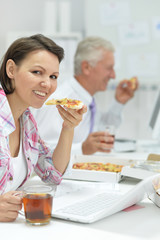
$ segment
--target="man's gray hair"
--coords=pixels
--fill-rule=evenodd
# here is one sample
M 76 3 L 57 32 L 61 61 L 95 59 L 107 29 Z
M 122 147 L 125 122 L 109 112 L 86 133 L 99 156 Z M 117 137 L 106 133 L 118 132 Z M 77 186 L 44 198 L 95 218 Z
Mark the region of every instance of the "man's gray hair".
M 81 74 L 81 64 L 83 61 L 87 61 L 91 66 L 94 66 L 102 59 L 104 51 L 109 51 L 114 52 L 115 50 L 111 42 L 103 38 L 99 37 L 87 37 L 78 44 L 76 52 L 74 58 L 74 74 L 77 75 Z

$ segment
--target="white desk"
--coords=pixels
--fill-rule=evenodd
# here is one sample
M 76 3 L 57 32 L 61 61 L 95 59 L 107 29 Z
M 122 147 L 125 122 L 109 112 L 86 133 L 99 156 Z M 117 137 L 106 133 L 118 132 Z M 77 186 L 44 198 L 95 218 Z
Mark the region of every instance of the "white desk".
M 141 240 L 145 239 L 160 240 L 160 209 L 153 204 L 153 203 L 146 199 L 138 205 L 145 207 L 143 208 L 127 212 L 123 211 L 92 224 L 84 224 L 55 219 L 53 219 L 49 225 L 38 227 L 31 226 L 25 223 L 24 217 L 20 216 L 15 222 L 9 223 L 0 223 L 0 234 L 4 237 L 0 239 L 8 240 L 13 239 L 19 240 L 25 239 L 29 240 L 34 239 L 47 239 L 45 240 L 55 239 L 59 240 L 64 239 L 74 240 L 85 239 L 92 240 L 96 239 L 103 240 L 121 239 L 126 240 L 138 239 Z M 132 187 L 139 181 L 135 180 L 127 179 L 118 184 L 118 185 L 123 192 L 128 191 Z
M 150 153 L 160 154 L 160 142 L 156 140 L 150 139 L 152 140 L 146 140 L 140 139 L 142 140 L 138 140 L 137 143 L 137 152 L 141 152 Z

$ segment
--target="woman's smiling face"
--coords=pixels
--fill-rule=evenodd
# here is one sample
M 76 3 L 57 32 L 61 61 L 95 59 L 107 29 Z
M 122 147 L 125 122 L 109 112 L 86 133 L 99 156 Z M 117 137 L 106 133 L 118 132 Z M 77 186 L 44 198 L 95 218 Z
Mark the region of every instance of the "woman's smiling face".
M 11 80 L 15 89 L 13 93 L 14 95 L 14 99 L 20 101 L 22 106 L 25 108 L 31 106 L 35 108 L 40 108 L 49 96 L 56 90 L 57 86 L 57 79 L 59 75 L 59 61 L 57 56 L 50 52 L 46 50 L 37 50 L 29 53 L 26 57 L 20 64 L 21 65 L 16 65 L 12 60 L 8 60 L 7 65 L 7 73 Z

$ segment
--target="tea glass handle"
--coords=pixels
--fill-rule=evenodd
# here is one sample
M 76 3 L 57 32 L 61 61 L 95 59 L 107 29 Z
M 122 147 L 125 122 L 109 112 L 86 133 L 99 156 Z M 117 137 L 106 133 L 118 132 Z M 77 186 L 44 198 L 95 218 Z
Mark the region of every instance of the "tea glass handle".
M 19 213 L 19 214 L 23 216 L 25 216 L 24 212 L 21 210 L 17 212 Z
M 23 192 L 18 192 L 18 191 L 12 195 L 17 196 L 18 196 L 22 198 L 23 198 Z
M 15 195 L 13 196 L 18 196 L 23 197 L 23 196 L 22 192 L 17 192 L 13 194 Z M 24 211 L 21 210 L 17 212 L 19 213 L 19 214 L 23 216 L 25 216 Z

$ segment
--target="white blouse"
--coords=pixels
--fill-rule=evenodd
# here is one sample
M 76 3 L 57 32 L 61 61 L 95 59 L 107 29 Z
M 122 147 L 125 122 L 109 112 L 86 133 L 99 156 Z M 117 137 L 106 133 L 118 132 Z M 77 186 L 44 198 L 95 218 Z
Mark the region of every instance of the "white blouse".
M 15 190 L 21 185 L 25 178 L 27 174 L 27 165 L 23 151 L 22 142 L 22 132 L 21 130 L 20 141 L 20 147 L 19 152 L 17 157 L 13 157 L 11 160 L 11 164 L 13 164 L 14 177 L 12 181 L 8 181 L 7 184 L 7 188 L 6 186 L 5 192 L 6 192 L 10 191 Z

